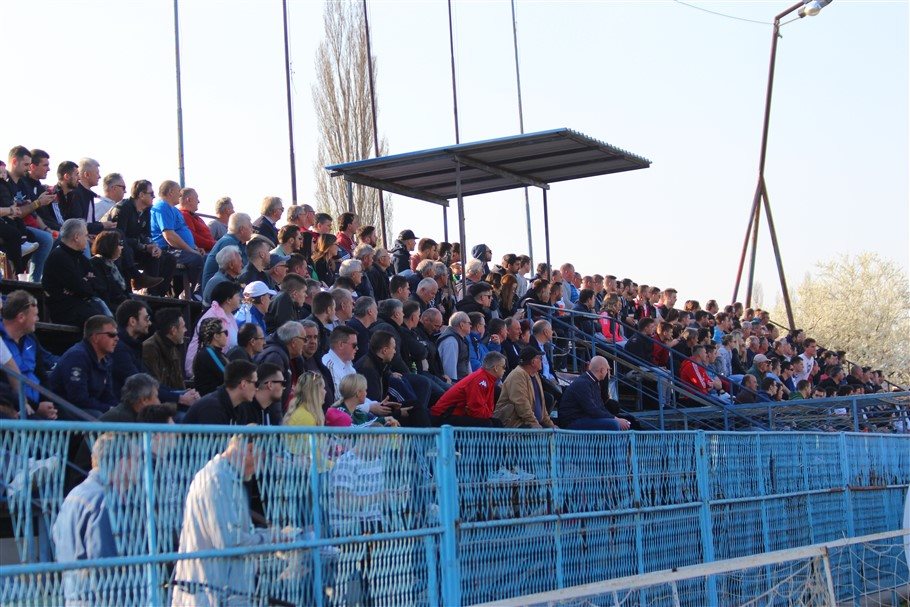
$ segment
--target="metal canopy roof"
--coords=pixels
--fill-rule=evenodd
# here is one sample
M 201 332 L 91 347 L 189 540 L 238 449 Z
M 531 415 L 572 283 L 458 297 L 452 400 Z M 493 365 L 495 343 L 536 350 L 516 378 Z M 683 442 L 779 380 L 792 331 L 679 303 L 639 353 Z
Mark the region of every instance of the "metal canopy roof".
M 325 167 L 335 176 L 342 176 L 349 181 L 389 192 L 448 206 L 448 200 L 459 196 L 456 171 L 460 164 L 460 194 L 467 196 L 530 186 L 549 189 L 549 183 L 646 168 L 651 164 L 649 160 L 566 128 L 559 129 L 407 153 L 335 165 Z

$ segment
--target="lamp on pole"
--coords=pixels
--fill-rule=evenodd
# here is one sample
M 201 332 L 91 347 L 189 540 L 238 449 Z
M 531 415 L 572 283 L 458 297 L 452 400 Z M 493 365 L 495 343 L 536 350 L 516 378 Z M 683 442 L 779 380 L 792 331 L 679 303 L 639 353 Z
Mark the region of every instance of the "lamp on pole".
M 766 213 L 790 330 L 794 329 L 795 325 L 777 238 L 764 177 L 775 66 L 777 46 L 780 35 L 781 19 L 797 11 L 798 18 L 816 15 L 833 0 L 802 0 L 774 17 L 768 80 L 766 94 L 758 174 L 758 178 L 736 278 L 733 296 L 734 303 L 737 298 L 747 251 L 751 248 L 748 280 L 746 288 L 746 306 L 751 305 L 758 233 L 762 205 Z

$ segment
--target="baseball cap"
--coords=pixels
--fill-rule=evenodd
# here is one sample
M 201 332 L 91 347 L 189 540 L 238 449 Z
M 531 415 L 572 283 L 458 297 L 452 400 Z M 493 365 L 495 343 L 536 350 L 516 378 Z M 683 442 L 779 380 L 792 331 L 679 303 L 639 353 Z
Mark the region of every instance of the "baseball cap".
M 286 265 L 288 258 L 281 255 L 275 254 L 270 254 L 270 262 L 268 268 L 269 270 L 283 263 Z
M 253 281 L 244 287 L 243 293 L 245 297 L 258 297 L 267 294 L 271 296 L 276 296 L 277 292 L 271 289 L 262 281 Z
M 528 364 L 534 360 L 537 356 L 543 356 L 543 352 L 536 348 L 532 346 L 525 346 L 520 353 L 519 360 L 520 364 L 524 365 Z
M 399 240 L 405 241 L 403 240 L 417 239 L 417 238 L 413 231 L 409 229 L 404 229 L 406 230 L 401 231 L 399 235 Z
M 768 358 L 766 356 L 761 354 L 757 354 L 753 359 L 753 363 L 756 364 L 764 363 L 768 362 Z

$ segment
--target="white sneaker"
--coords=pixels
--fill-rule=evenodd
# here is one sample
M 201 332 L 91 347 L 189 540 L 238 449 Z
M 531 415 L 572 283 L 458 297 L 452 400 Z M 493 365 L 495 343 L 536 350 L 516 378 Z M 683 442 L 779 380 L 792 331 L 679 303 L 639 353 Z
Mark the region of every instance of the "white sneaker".
M 514 474 L 518 480 L 523 482 L 537 479 L 535 475 L 526 471 L 520 467 L 516 466 L 513 470 Z
M 501 467 L 495 472 L 491 474 L 488 478 L 488 482 L 515 482 L 519 480 L 519 476 L 511 472 L 504 467 Z
M 21 253 L 23 257 L 32 253 L 38 249 L 40 245 L 36 242 L 26 242 L 21 245 Z

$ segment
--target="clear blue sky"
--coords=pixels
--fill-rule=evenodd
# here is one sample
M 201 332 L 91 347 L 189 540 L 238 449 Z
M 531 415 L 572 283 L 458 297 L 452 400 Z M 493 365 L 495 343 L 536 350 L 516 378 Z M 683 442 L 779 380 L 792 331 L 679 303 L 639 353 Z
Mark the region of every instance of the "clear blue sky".
M 649 170 L 553 185 L 550 195 L 552 262 L 572 260 L 583 273 L 608 273 L 679 290 L 681 298 L 729 299 L 756 178 L 771 26 L 718 17 L 671 1 L 517 2 L 526 132 L 566 126 L 653 160 Z M 815 262 L 845 252 L 873 251 L 908 266 L 908 2 L 836 0 L 818 15 L 785 26 L 780 40 L 766 175 L 789 283 L 794 287 Z M 90 155 L 101 162 L 103 172 L 120 171 L 129 182 L 144 177 L 156 182 L 177 176 L 174 59 L 171 1 L 33 0 L 3 5 L 0 32 L 6 54 L 6 94 L 0 96 L 4 144 L 48 149 L 53 163 Z M 238 208 L 253 213 L 264 195 L 290 197 L 280 1 L 183 0 L 180 4 L 187 184 L 198 188 L 206 212 L 221 195 L 232 195 Z M 374 50 L 378 63 L 379 126 L 394 154 L 454 142 L 445 1 L 379 2 L 369 1 Z M 456 1 L 454 9 L 461 141 L 518 134 L 510 7 L 507 1 Z M 290 1 L 299 190 L 304 203 L 313 189 L 315 148 L 311 88 L 315 50 L 322 36 L 322 3 Z M 466 199 L 468 247 L 484 241 L 498 254 L 527 251 L 522 191 Z M 443 237 L 440 208 L 395 196 L 394 233 L 407 226 L 422 236 Z M 788 2 L 695 2 L 703 8 L 768 23 Z M 757 277 L 764 285 L 766 306 L 773 304 L 778 281 L 765 223 L 760 234 Z M 535 259 L 544 256 L 539 191 L 532 194 Z M 21 70 L 21 85 L 13 86 L 14 67 Z M 453 214 L 451 240 L 457 236 Z

